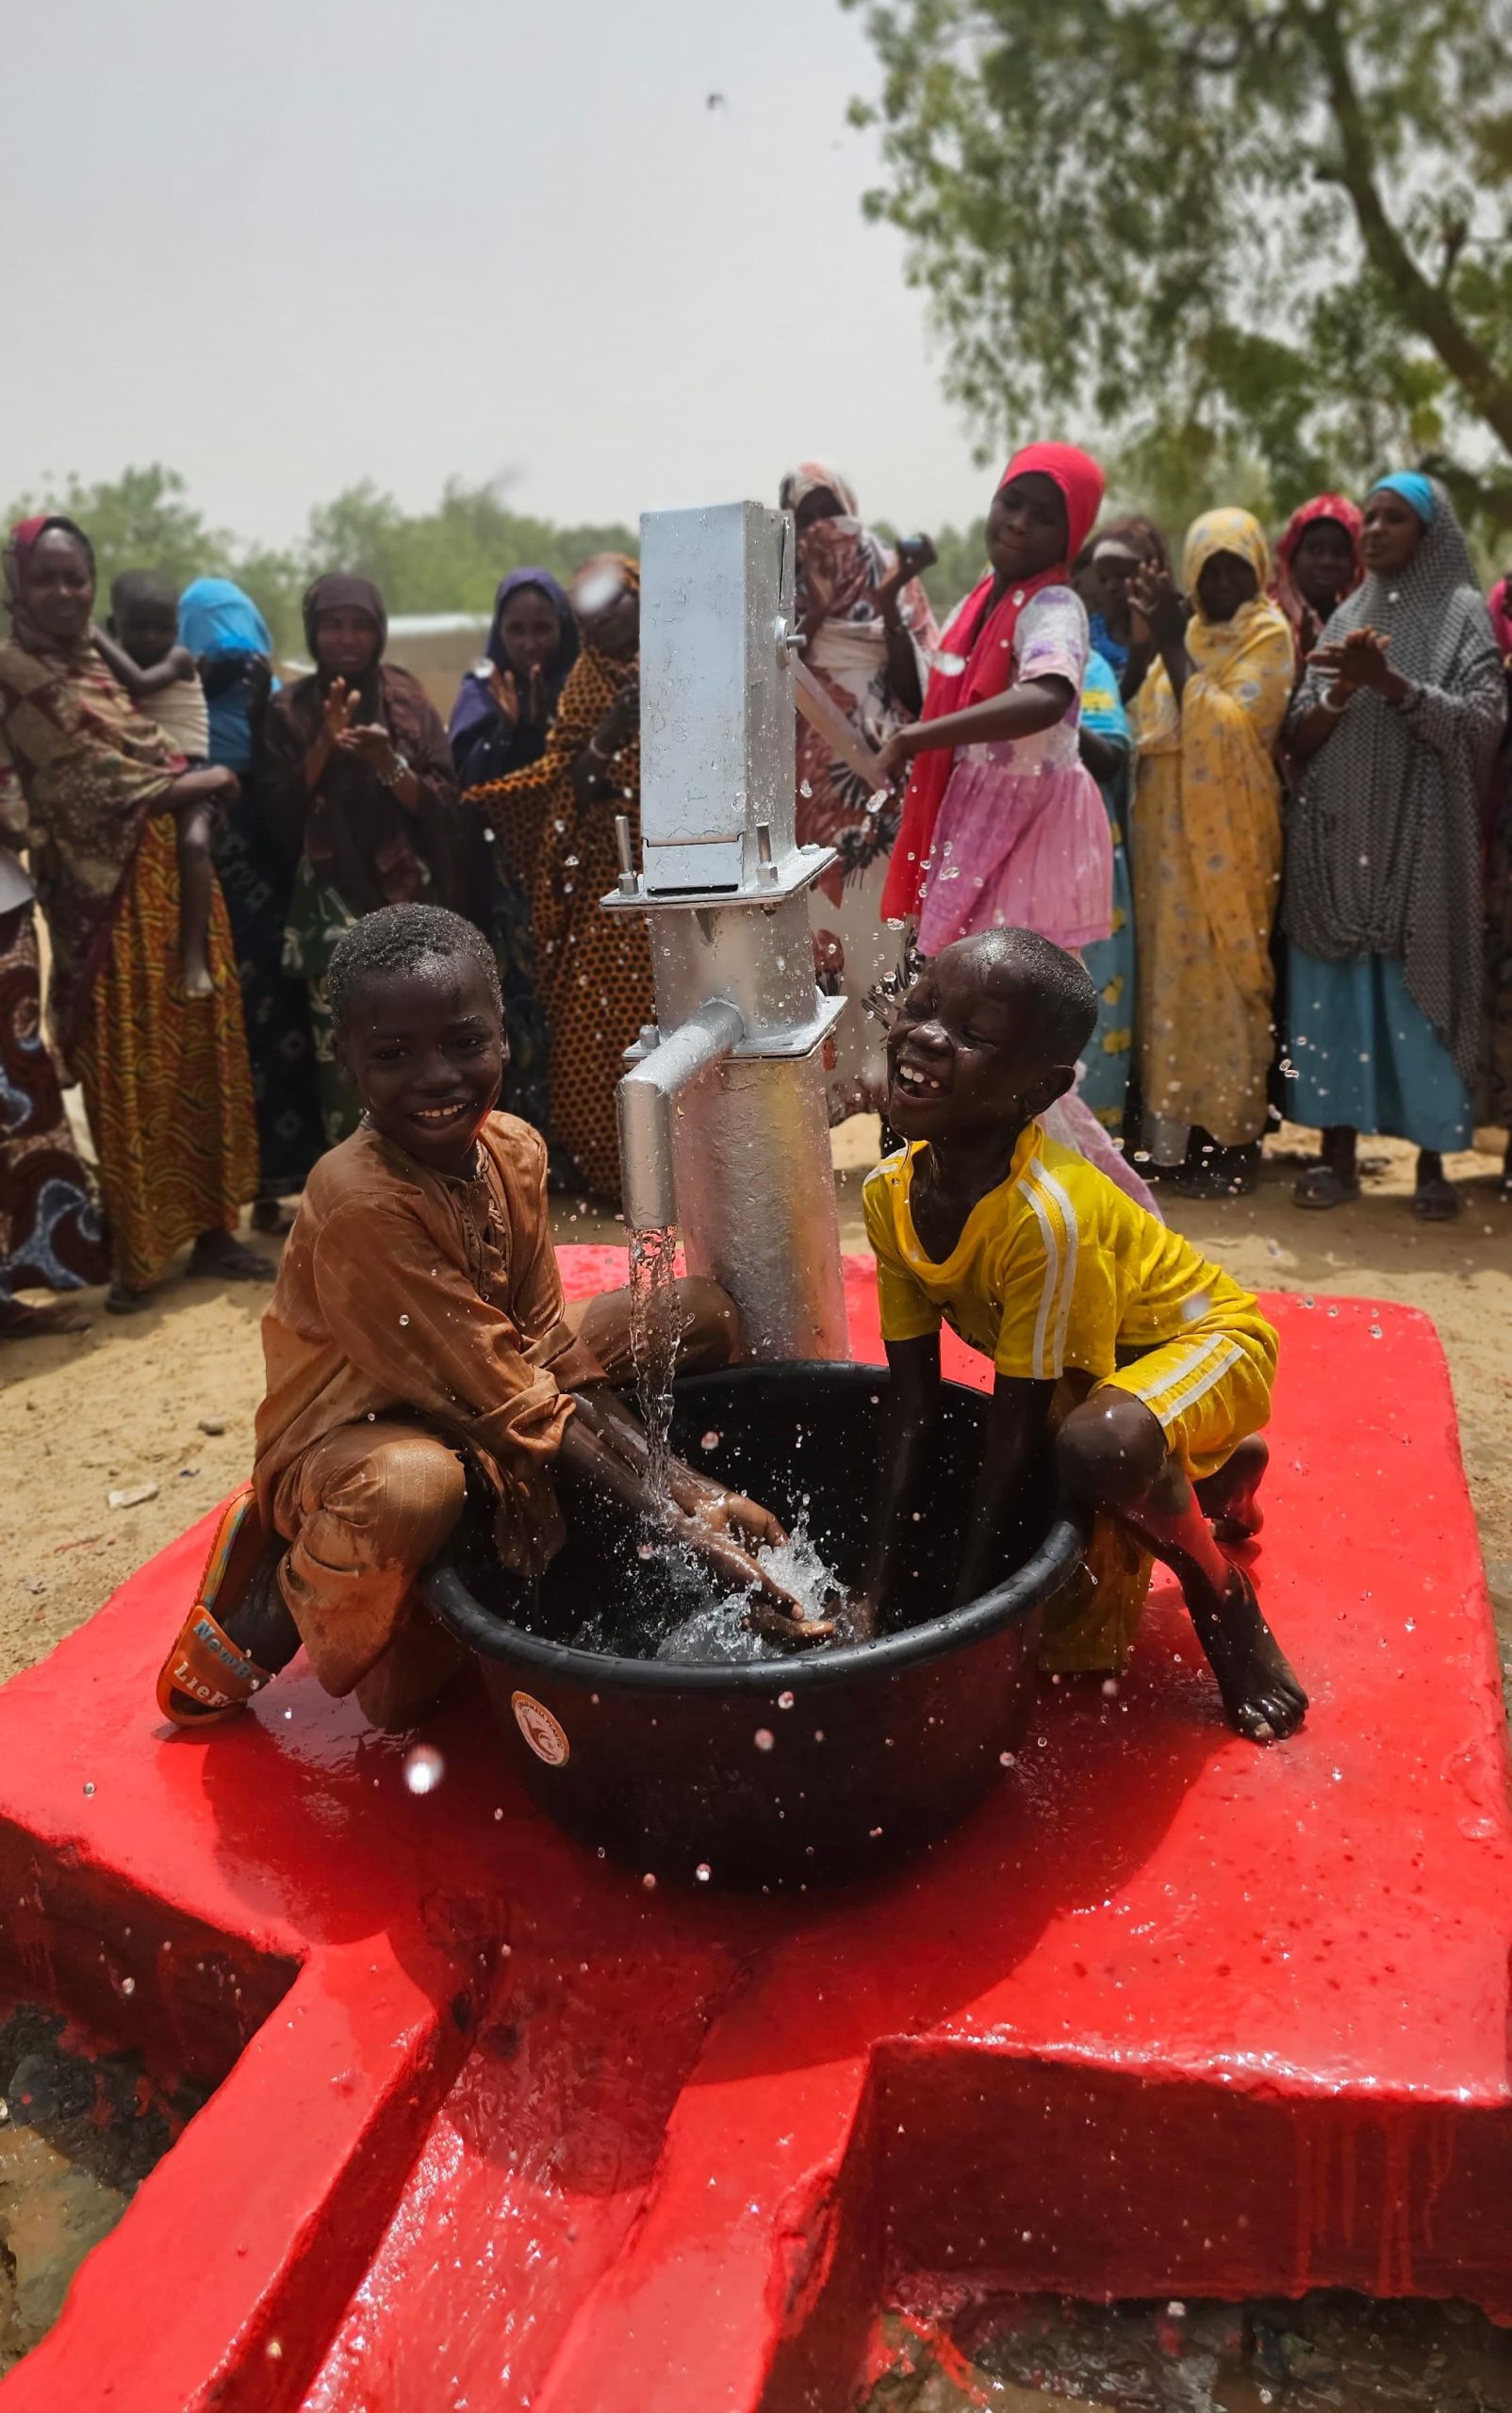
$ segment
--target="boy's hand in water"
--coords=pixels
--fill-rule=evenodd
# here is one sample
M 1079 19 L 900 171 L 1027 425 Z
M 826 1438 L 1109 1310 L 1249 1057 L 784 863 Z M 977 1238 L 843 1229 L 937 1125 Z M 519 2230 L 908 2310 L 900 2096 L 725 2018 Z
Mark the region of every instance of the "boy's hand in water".
M 753 1549 L 782 1545 L 789 1536 L 773 1514 L 748 1497 L 732 1491 L 675 1460 L 669 1470 L 669 1486 L 678 1508 L 711 1534 L 735 1536 Z
M 697 1557 L 724 1586 L 744 1592 L 755 1587 L 769 1604 L 790 1619 L 801 1621 L 802 1613 L 797 1600 L 770 1577 L 748 1550 L 728 1531 L 716 1530 L 700 1516 L 690 1515 L 674 1505 L 664 1517 L 664 1530 Z

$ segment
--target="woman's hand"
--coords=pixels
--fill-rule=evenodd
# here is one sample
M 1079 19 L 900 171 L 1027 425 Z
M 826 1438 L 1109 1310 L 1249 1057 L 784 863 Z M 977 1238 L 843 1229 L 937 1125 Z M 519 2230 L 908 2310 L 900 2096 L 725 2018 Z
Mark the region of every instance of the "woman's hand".
M 1333 693 L 1345 700 L 1362 688 L 1385 695 L 1395 692 L 1405 683 L 1393 672 L 1387 658 L 1389 636 L 1368 626 L 1350 631 L 1341 641 L 1314 648 L 1307 661 L 1331 678 Z
M 900 585 L 921 576 L 938 562 L 938 551 L 932 540 L 927 533 L 900 539 L 897 546 L 897 567 L 894 574 Z
M 640 701 L 638 679 L 632 679 L 617 692 L 598 729 L 593 742 L 602 754 L 612 754 L 638 732 Z
M 1179 593 L 1169 572 L 1148 563 L 1142 567 L 1130 583 L 1129 599 L 1135 641 L 1153 645 L 1161 650 L 1182 643 L 1192 612 L 1191 601 Z
M 357 707 L 358 698 L 355 691 L 349 692 L 346 681 L 338 677 L 334 679 L 327 692 L 322 708 L 321 734 L 329 747 L 337 745 L 352 726 Z
M 488 684 L 489 695 L 501 718 L 511 730 L 522 724 L 534 728 L 541 726 L 547 718 L 546 682 L 540 663 L 531 665 L 522 691 L 520 681 L 512 668 L 494 666 Z
M 357 756 L 371 768 L 386 782 L 398 775 L 399 758 L 388 730 L 380 724 L 348 726 L 336 741 L 341 751 Z

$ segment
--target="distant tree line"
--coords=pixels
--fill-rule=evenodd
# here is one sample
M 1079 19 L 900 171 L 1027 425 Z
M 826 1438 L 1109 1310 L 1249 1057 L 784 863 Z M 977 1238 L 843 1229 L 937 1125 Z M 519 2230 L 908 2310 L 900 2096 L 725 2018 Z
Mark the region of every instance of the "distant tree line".
M 248 544 L 210 524 L 191 501 L 183 477 L 160 465 L 128 468 L 115 481 L 53 480 L 9 505 L 5 524 L 41 508 L 65 512 L 87 529 L 97 550 L 103 599 L 114 576 L 129 566 L 159 569 L 182 586 L 197 576 L 221 575 L 236 580 L 256 600 L 285 655 L 303 650 L 299 599 L 311 578 L 332 568 L 367 576 L 380 587 L 391 614 L 489 611 L 499 578 L 525 563 L 542 566 L 565 582 L 583 560 L 600 550 L 636 552 L 638 533 L 622 524 L 565 526 L 511 510 L 494 486 L 449 481 L 436 508 L 413 515 L 366 479 L 311 511 L 304 538 L 284 550 Z M 979 576 L 985 557 L 983 522 L 964 530 L 932 529 L 941 558 L 926 582 L 937 610 L 949 609 Z

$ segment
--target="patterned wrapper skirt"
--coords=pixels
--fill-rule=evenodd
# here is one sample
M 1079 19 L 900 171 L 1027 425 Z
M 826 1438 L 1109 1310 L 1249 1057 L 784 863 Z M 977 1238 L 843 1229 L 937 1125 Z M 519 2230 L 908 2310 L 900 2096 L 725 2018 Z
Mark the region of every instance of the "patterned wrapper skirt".
M 208 999 L 185 1000 L 179 978 L 179 893 L 173 818 L 162 813 L 150 818 L 114 919 L 107 954 L 96 977 L 86 1025 L 74 1045 L 113 1233 L 116 1278 L 130 1290 L 149 1288 L 176 1252 L 205 1230 L 237 1228 L 240 1208 L 257 1193 L 258 1152 L 239 981 L 226 909 L 218 885 L 213 893 L 209 955 L 215 993 Z
M 105 1281 L 109 1272 L 109 1246 L 92 1190 L 70 1135 L 58 1075 L 41 1027 L 39 960 L 34 908 L 27 902 L 0 916 L 0 1289 L 10 1291 L 34 1287 L 64 1291 Z

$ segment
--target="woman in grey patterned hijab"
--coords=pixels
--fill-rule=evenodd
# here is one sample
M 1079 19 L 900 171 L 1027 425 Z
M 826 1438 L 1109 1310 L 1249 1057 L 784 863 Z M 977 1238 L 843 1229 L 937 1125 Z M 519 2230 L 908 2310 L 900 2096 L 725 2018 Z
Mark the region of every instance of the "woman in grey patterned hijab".
M 1295 1120 L 1322 1127 L 1322 1158 L 1296 1185 L 1297 1204 L 1330 1208 L 1359 1190 L 1355 1149 L 1359 1130 L 1407 1138 L 1419 1146 L 1415 1210 L 1429 1221 L 1457 1214 L 1460 1199 L 1443 1173 L 1442 1153 L 1470 1144 L 1481 1001 L 1480 817 L 1487 773 L 1505 713 L 1504 686 L 1487 610 L 1448 493 L 1437 480 L 1405 471 L 1383 480 L 1368 497 L 1361 547 L 1367 578 L 1330 618 L 1290 709 L 1284 744 L 1305 767 L 1288 816 L 1283 926 L 1289 939 L 1289 1033 Z

